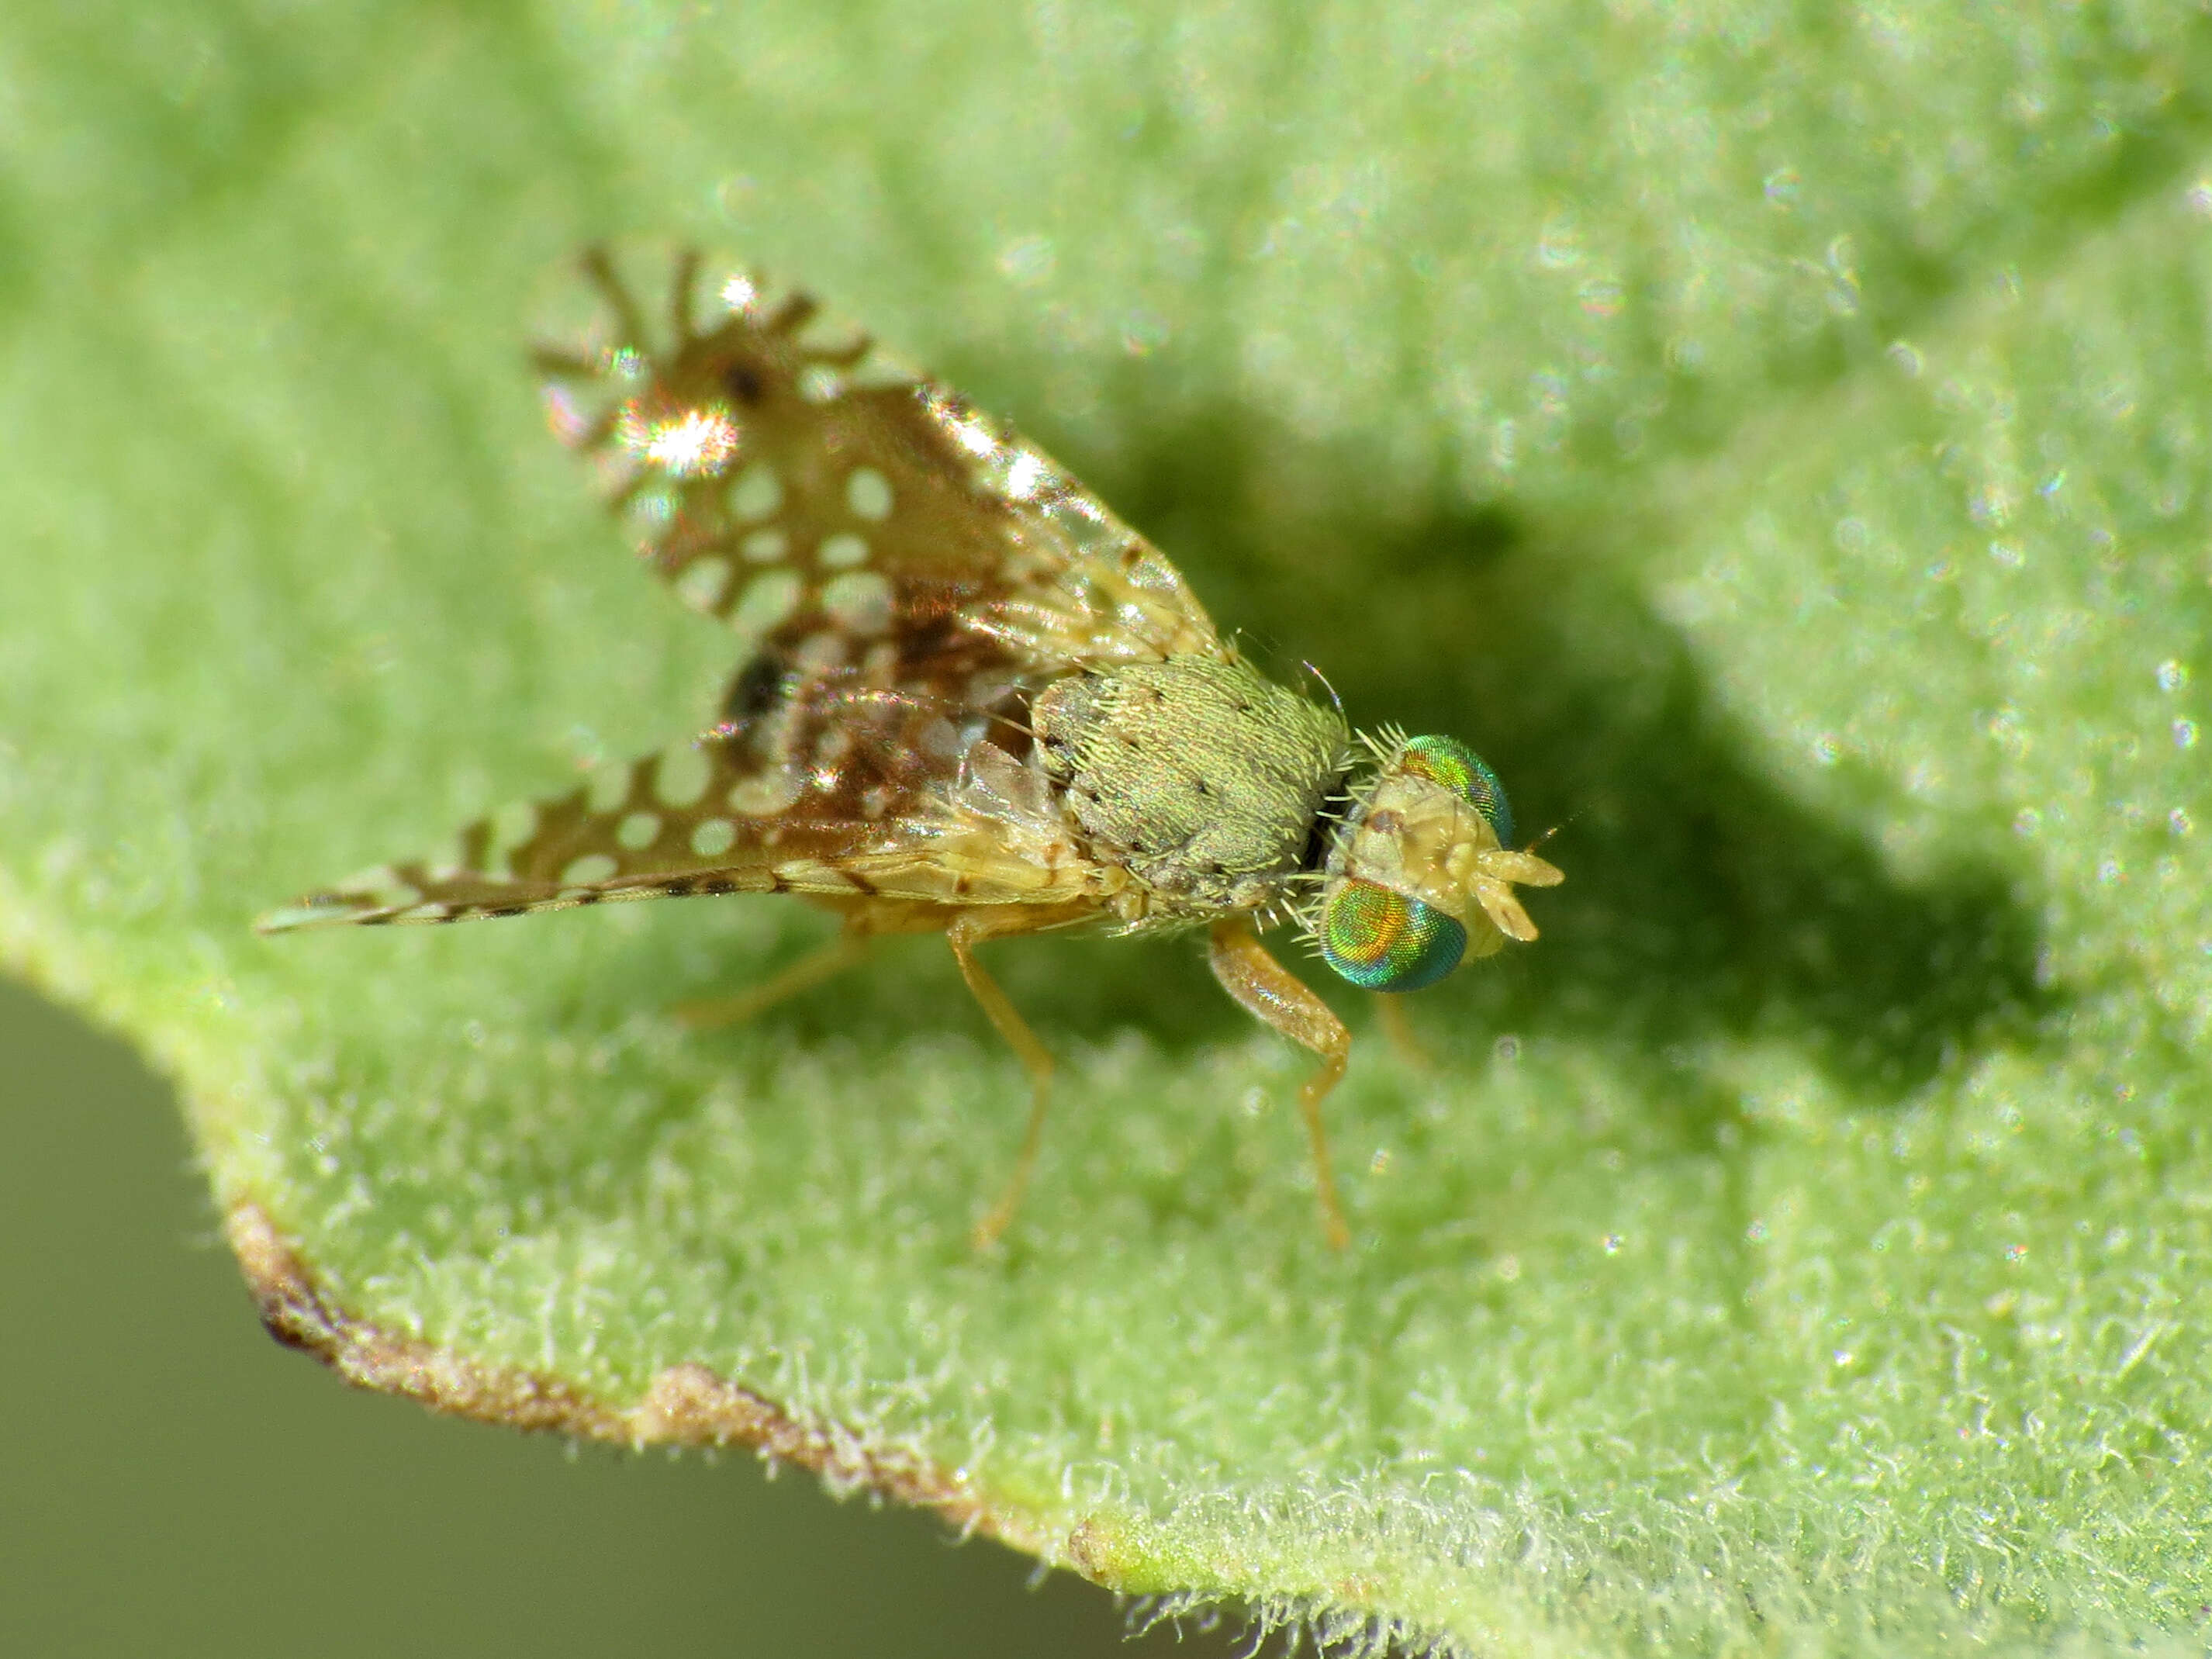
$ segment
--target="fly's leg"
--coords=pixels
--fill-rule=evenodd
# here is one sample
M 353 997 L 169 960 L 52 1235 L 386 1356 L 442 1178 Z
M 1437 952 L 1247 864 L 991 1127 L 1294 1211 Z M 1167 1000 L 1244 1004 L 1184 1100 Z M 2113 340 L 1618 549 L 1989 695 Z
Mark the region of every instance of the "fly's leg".
M 1414 1070 L 1425 1073 L 1435 1071 L 1434 1063 L 1425 1045 L 1420 1042 L 1406 1012 L 1402 996 L 1386 993 L 1375 993 L 1372 999 L 1376 1006 L 1377 1019 L 1387 1042 L 1401 1062 Z
M 1216 922 L 1210 932 L 1210 965 L 1221 986 L 1245 1011 L 1320 1057 L 1322 1064 L 1301 1087 L 1300 1107 L 1309 1132 L 1326 1236 L 1332 1248 L 1343 1249 L 1351 1237 L 1339 1200 L 1320 1105 L 1345 1074 L 1351 1045 L 1350 1033 L 1332 1010 L 1312 991 L 1283 968 L 1264 947 L 1244 917 L 1236 916 Z
M 1048 928 L 1089 915 L 1094 908 L 1087 902 L 1075 905 L 994 907 L 963 912 L 946 927 L 946 936 L 965 982 L 997 1031 L 1011 1045 L 1029 1074 L 1032 1087 L 1031 1110 L 1014 1170 L 997 1201 L 973 1229 L 972 1240 L 976 1248 L 987 1247 L 1002 1235 L 1018 1208 L 1036 1160 L 1048 1108 L 1054 1060 L 974 955 L 974 947 L 986 940 Z
M 868 953 L 875 932 L 858 925 L 856 917 L 849 918 L 839 935 L 762 982 L 732 996 L 684 1002 L 672 1011 L 679 1024 L 696 1031 L 722 1027 L 749 1021 L 776 1004 L 801 993 L 862 962 Z

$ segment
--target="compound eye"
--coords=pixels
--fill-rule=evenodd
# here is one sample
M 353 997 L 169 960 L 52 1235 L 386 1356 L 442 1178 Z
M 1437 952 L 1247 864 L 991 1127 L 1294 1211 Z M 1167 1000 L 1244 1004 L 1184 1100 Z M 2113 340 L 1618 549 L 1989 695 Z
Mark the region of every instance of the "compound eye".
M 1502 848 L 1514 847 L 1513 817 L 1503 786 L 1492 769 L 1468 746 L 1447 736 L 1420 736 L 1407 740 L 1399 763 L 1402 769 L 1446 787 L 1472 805 L 1493 828 Z
M 1361 988 L 1384 993 L 1422 989 L 1448 975 L 1459 964 L 1468 943 L 1465 929 L 1458 921 L 1420 901 L 1364 880 L 1346 878 L 1331 884 L 1322 907 L 1316 933 L 1324 960 L 1341 976 Z

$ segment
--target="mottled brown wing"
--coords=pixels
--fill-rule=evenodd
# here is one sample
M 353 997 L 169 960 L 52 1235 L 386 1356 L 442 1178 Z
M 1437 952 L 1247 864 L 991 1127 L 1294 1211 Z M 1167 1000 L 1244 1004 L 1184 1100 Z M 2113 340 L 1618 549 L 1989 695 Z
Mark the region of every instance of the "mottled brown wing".
M 467 826 L 441 854 L 376 867 L 260 920 L 264 933 L 325 924 L 445 921 L 632 898 L 777 890 L 862 896 L 898 888 L 897 870 L 927 860 L 949 839 L 948 825 L 874 821 L 835 823 L 785 817 L 803 800 L 787 799 L 787 773 L 762 767 L 741 732 L 710 735 L 623 766 L 602 768 L 586 786 L 541 802 L 517 805 Z M 890 866 L 880 884 L 865 872 Z
M 910 665 L 936 661 L 944 689 L 957 693 L 969 665 L 951 640 L 996 640 L 1024 672 L 1053 678 L 1082 664 L 1220 649 L 1211 623 L 1173 566 L 1034 447 L 952 392 L 889 359 L 866 335 L 833 321 L 805 294 L 775 295 L 744 271 L 702 281 L 697 256 L 678 255 L 670 276 L 663 343 L 602 251 L 582 260 L 595 311 L 576 342 L 537 350 L 555 429 L 600 466 L 611 503 L 631 521 L 641 555 L 691 605 L 792 661 L 823 633 L 896 647 Z
M 385 866 L 263 920 L 264 929 L 346 921 L 441 921 L 622 898 L 739 890 L 872 891 L 880 886 L 921 897 L 952 890 L 927 866 L 957 860 L 964 890 L 982 860 L 973 835 L 949 836 L 946 799 L 975 743 L 1022 754 L 1029 695 L 1082 665 L 1223 650 L 1205 614 L 1170 564 L 1037 451 L 952 393 L 890 363 L 862 336 L 827 323 L 805 295 L 772 296 L 748 274 L 724 275 L 702 295 L 697 258 L 678 257 L 660 342 L 605 254 L 593 251 L 582 262 L 597 313 L 575 341 L 537 351 L 556 430 L 596 461 L 645 558 L 690 605 L 732 627 L 744 651 L 717 726 L 697 742 L 605 774 L 586 788 L 471 825 L 447 857 Z M 1024 890 L 1021 872 L 1006 868 L 979 884 L 996 894 Z

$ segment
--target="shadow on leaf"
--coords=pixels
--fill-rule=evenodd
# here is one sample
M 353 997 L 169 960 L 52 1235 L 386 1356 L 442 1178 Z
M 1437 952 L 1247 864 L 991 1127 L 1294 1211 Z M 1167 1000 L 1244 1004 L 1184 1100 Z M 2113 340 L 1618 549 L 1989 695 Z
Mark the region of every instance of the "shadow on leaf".
M 1867 836 L 1791 798 L 1762 765 L 1758 742 L 1728 715 L 1680 636 L 1644 602 L 1620 531 L 1524 523 L 1502 507 L 1455 506 L 1421 518 L 1381 514 L 1359 498 L 1376 468 L 1306 447 L 1234 410 L 1158 434 L 1133 470 L 1101 490 L 1185 567 L 1215 615 L 1281 678 L 1295 680 L 1310 653 L 1358 724 L 1448 732 L 1472 741 L 1506 780 L 1524 840 L 1558 826 L 1545 851 L 1569 873 L 1565 887 L 1533 897 L 1543 940 L 1474 968 L 1413 1006 L 1429 1023 L 1474 985 L 1492 1032 L 1508 1030 L 1603 1050 L 1623 1076 L 1649 1078 L 1646 1096 L 1686 1146 L 1710 1146 L 1738 1111 L 1732 1085 L 1683 1086 L 1703 1042 L 1765 1039 L 1793 1048 L 1850 1097 L 1892 1103 L 1991 1042 L 2025 1041 L 2056 1001 L 2036 981 L 2037 927 L 1996 869 L 1960 862 L 1915 880 L 1899 877 Z M 992 969 L 1055 1050 L 1133 1028 L 1171 1054 L 1245 1036 L 1249 1023 L 1213 986 L 1191 940 L 1054 938 L 994 947 Z M 952 1028 L 995 1043 L 939 944 L 887 940 L 870 965 L 761 1017 L 791 1043 Z M 787 923 L 776 966 L 830 931 L 826 919 Z M 1297 967 L 1365 1028 L 1354 996 L 1303 961 Z M 1869 818 L 1879 815 L 1883 780 L 1863 778 Z
M 1544 851 L 1569 873 L 1565 886 L 1532 899 L 1544 939 L 1509 957 L 1512 1028 L 1605 1047 L 1625 1070 L 1679 1073 L 1698 1043 L 1717 1037 L 1771 1039 L 1793 1046 L 1849 1095 L 1893 1102 L 1991 1042 L 2025 1041 L 2057 1002 L 2036 981 L 2037 922 L 1996 867 L 1960 860 L 1912 879 L 1895 874 L 1869 834 L 1790 797 L 1762 760 L 1759 740 L 1729 716 L 1681 637 L 1638 592 L 1635 545 L 1620 526 L 1524 523 L 1500 506 L 1449 507 L 1422 519 L 1389 514 L 1360 498 L 1382 468 L 1312 453 L 1237 412 L 1196 422 L 1158 445 L 1125 493 L 1134 521 L 1158 526 L 1221 617 L 1243 624 L 1279 672 L 1312 652 L 1358 725 L 1389 722 L 1470 740 L 1505 779 L 1524 840 L 1558 826 Z M 1857 779 L 1866 821 L 1879 819 L 1890 786 L 1871 773 Z M 1343 486 L 1348 500 L 1333 508 L 1316 496 L 1316 478 Z M 1713 1091 L 1711 1117 L 1733 1115 L 1733 1091 Z M 1651 1098 L 1681 1097 L 1680 1078 Z M 1453 984 L 1496 970 L 1484 963 Z

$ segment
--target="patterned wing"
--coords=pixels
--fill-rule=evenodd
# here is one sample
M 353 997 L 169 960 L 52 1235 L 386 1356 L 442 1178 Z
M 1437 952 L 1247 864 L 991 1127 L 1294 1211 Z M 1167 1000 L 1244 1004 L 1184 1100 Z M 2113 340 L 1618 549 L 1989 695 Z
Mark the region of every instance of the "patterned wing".
M 910 658 L 944 644 L 945 626 L 969 638 L 994 638 L 1028 672 L 1054 678 L 1081 664 L 1220 650 L 1212 623 L 1171 564 L 1035 447 L 953 392 L 890 361 L 866 336 L 829 319 L 806 295 L 775 295 L 743 271 L 719 280 L 703 307 L 699 258 L 679 254 L 671 276 L 664 347 L 603 252 L 589 252 L 582 270 L 599 303 L 580 344 L 537 351 L 555 429 L 599 465 L 613 505 L 632 522 L 641 554 L 691 605 L 732 625 L 746 642 L 781 640 L 785 657 L 823 630 L 896 645 Z
M 602 775 L 584 789 L 472 824 L 446 856 L 385 866 L 264 920 L 264 929 L 343 921 L 439 921 L 660 894 L 788 890 L 930 897 L 1066 896 L 1014 867 L 1041 850 L 1009 845 L 1000 860 L 947 827 L 947 799 L 980 743 L 1017 757 L 1027 749 L 1026 705 L 1033 690 L 1087 664 L 1224 652 L 1212 624 L 1173 567 L 1038 451 L 951 392 L 890 363 L 864 337 L 828 324 L 805 295 L 771 295 L 750 275 L 731 275 L 702 296 L 696 257 L 677 258 L 660 342 L 603 252 L 582 261 L 598 311 L 579 341 L 537 351 L 555 429 L 596 463 L 645 560 L 691 605 L 732 628 L 744 650 L 719 723 L 697 742 Z
M 627 899 L 745 891 L 795 891 L 854 897 L 1001 902 L 1074 896 L 1066 880 L 1053 880 L 1054 854 L 1025 863 L 1006 857 L 994 834 L 980 834 L 974 815 L 944 811 L 891 820 L 836 820 L 807 810 L 811 780 L 792 785 L 787 769 L 761 765 L 757 756 L 773 743 L 743 724 L 628 764 L 600 769 L 585 787 L 540 802 L 520 804 L 467 826 L 441 854 L 376 867 L 259 920 L 263 933 L 331 924 L 447 921 Z M 886 757 L 878 773 L 896 777 L 895 757 Z M 1029 775 L 1008 757 L 1000 766 Z

